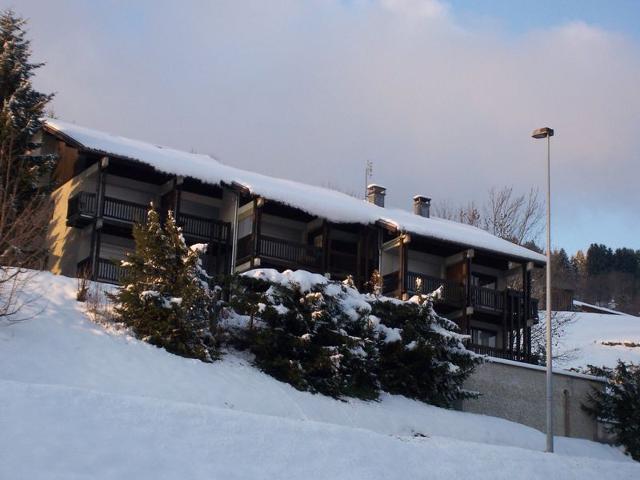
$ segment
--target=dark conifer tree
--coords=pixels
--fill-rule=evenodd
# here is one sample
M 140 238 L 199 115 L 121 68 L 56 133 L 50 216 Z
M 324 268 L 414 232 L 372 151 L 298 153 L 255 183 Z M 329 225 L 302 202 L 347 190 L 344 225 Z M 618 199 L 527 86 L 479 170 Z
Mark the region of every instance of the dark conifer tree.
M 584 409 L 594 417 L 608 422 L 609 430 L 614 433 L 618 445 L 623 445 L 627 451 L 635 460 L 640 461 L 640 366 L 632 364 L 626 364 L 620 361 L 614 370 L 589 366 L 589 373 L 600 376 L 606 376 L 609 380 L 607 388 L 603 390 L 596 390 L 591 394 L 587 405 L 583 405 Z
M 119 319 L 131 327 L 137 336 L 153 344 L 160 346 L 173 353 L 212 362 L 216 355 L 215 334 L 219 290 L 210 286 L 210 278 L 200 265 L 200 255 L 205 245 L 187 247 L 170 211 L 163 227 L 156 209 L 150 208 L 146 223 L 134 226 L 133 233 L 137 249 L 122 262 L 123 274 L 123 284 L 113 297 L 116 304 L 115 311 Z
M 43 64 L 30 62 L 31 51 L 30 42 L 26 37 L 26 21 L 16 15 L 10 10 L 5 10 L 0 16 L 0 142 L 2 157 L 2 168 L 0 175 L 15 182 L 13 186 L 18 194 L 16 208 L 19 212 L 22 204 L 30 200 L 35 193 L 41 191 L 42 179 L 46 178 L 53 165 L 53 158 L 30 155 L 28 152 L 38 146 L 33 143 L 34 136 L 42 128 L 45 109 L 53 96 L 36 91 L 32 84 L 32 77 Z
M 16 267 L 40 268 L 46 254 L 44 238 L 50 215 L 50 200 L 48 194 L 53 186 L 50 176 L 55 160 L 53 156 L 34 155 L 34 150 L 39 146 L 33 142 L 35 134 L 42 128 L 44 111 L 52 96 L 38 92 L 33 88 L 32 77 L 41 64 L 30 62 L 31 51 L 25 28 L 26 22 L 8 9 L 0 13 L 0 265 L 10 265 Z M 0 300 L 0 310 L 4 309 Z M 19 280 L 14 276 L 13 282 Z

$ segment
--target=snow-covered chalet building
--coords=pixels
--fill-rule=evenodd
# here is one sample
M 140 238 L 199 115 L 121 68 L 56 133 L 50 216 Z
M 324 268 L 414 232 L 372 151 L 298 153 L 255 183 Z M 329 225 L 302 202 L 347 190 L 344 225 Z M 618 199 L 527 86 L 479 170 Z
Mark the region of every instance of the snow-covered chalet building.
M 384 207 L 385 188 L 371 184 L 366 202 L 332 190 L 257 174 L 225 165 L 205 155 L 188 153 L 116 136 L 56 120 L 48 120 L 40 136 L 41 152 L 59 155 L 54 174 L 58 187 L 53 193 L 54 211 L 48 234 L 49 254 L 48 267 L 52 272 L 72 276 L 87 270 L 94 280 L 117 283 L 121 258 L 135 246 L 131 235 L 133 222 L 143 221 L 151 201 L 163 212 L 173 211 L 188 243 L 207 243 L 209 247 L 203 263 L 210 272 L 242 272 L 254 268 L 303 269 L 341 279 L 350 274 L 359 287 L 369 280 L 375 269 L 382 275 L 383 293 L 403 299 L 419 290 L 425 292 L 443 286 L 443 295 L 436 305 L 439 313 L 457 322 L 463 331 L 472 336 L 472 348 L 480 352 L 526 362 L 531 352 L 530 327 L 538 321 L 537 300 L 531 297 L 531 272 L 545 264 L 545 257 L 474 227 L 429 216 L 430 199 L 421 195 L 414 197 L 413 212 Z M 522 289 L 507 288 L 516 284 Z

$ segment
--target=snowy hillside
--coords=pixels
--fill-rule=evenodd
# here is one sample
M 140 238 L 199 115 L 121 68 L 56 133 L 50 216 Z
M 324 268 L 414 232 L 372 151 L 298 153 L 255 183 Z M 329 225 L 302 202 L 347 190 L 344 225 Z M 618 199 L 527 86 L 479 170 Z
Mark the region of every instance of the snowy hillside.
M 640 478 L 640 466 L 614 448 L 582 440 L 558 438 L 556 456 L 543 453 L 544 435 L 534 429 L 496 418 L 439 409 L 397 396 L 383 395 L 381 402 L 341 401 L 298 391 L 257 371 L 238 354 L 229 354 L 213 365 L 177 357 L 114 330 L 106 329 L 89 321 L 75 298 L 76 280 L 41 273 L 30 289 L 47 295 L 30 307 L 41 314 L 32 319 L 0 330 L 0 479 L 50 479 L 89 478 L 93 479 L 290 478 L 467 478 L 552 479 Z
M 558 350 L 567 354 L 569 358 L 561 364 L 563 368 L 579 368 L 588 365 L 614 367 L 619 359 L 626 362 L 640 363 L 640 318 L 633 316 L 622 314 L 617 315 L 579 312 L 572 313 L 564 312 L 558 312 L 559 314 L 573 316 L 573 321 L 567 325 Z

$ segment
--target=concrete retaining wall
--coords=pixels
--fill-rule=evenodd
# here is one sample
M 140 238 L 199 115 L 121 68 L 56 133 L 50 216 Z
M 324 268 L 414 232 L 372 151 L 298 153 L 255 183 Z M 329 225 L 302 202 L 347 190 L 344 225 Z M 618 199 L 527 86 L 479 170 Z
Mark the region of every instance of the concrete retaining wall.
M 486 363 L 479 366 L 465 384 L 466 389 L 480 392 L 481 396 L 477 399 L 464 400 L 460 408 L 465 411 L 499 417 L 527 425 L 542 431 L 546 431 L 546 411 L 545 406 L 546 392 L 545 367 L 528 365 L 499 359 L 491 359 Z M 580 404 L 587 402 L 587 396 L 594 388 L 603 389 L 605 384 L 601 378 L 554 370 L 553 380 L 554 404 L 554 435 L 573 437 L 599 441 L 608 441 L 597 421 L 583 411 Z

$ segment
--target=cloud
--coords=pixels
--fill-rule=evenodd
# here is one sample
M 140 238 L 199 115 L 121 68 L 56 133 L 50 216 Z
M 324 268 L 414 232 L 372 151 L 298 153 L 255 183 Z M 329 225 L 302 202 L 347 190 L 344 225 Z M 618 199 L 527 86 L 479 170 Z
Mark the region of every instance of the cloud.
M 442 18 L 447 16 L 449 12 L 449 5 L 437 0 L 381 0 L 381 5 L 385 8 L 393 12 L 411 16 L 414 16 L 430 18 Z
M 617 232 L 624 239 L 640 238 L 637 213 L 640 137 L 636 131 L 640 121 L 640 51 L 636 43 L 620 35 L 579 21 L 515 35 L 492 27 L 460 25 L 450 7 L 439 1 L 397 0 L 292 0 L 196 1 L 186 4 L 146 0 L 132 5 L 115 0 L 103 2 L 21 0 L 16 9 L 29 17 L 36 58 L 48 61 L 36 79 L 41 89 L 58 91 L 54 110 L 62 118 L 159 143 L 214 154 L 225 162 L 271 174 L 362 193 L 366 160 L 374 161 L 374 181 L 387 186 L 390 205 L 409 208 L 413 194 L 463 201 L 482 198 L 490 186 L 512 184 L 521 190 L 544 185 L 544 145 L 529 138 L 532 129 L 546 124 L 556 129 L 553 145 L 553 172 L 558 242 L 578 244 L 571 232 L 586 230 L 584 218 L 592 218 L 593 242 L 599 238 L 597 215 L 611 210 L 629 222 Z

